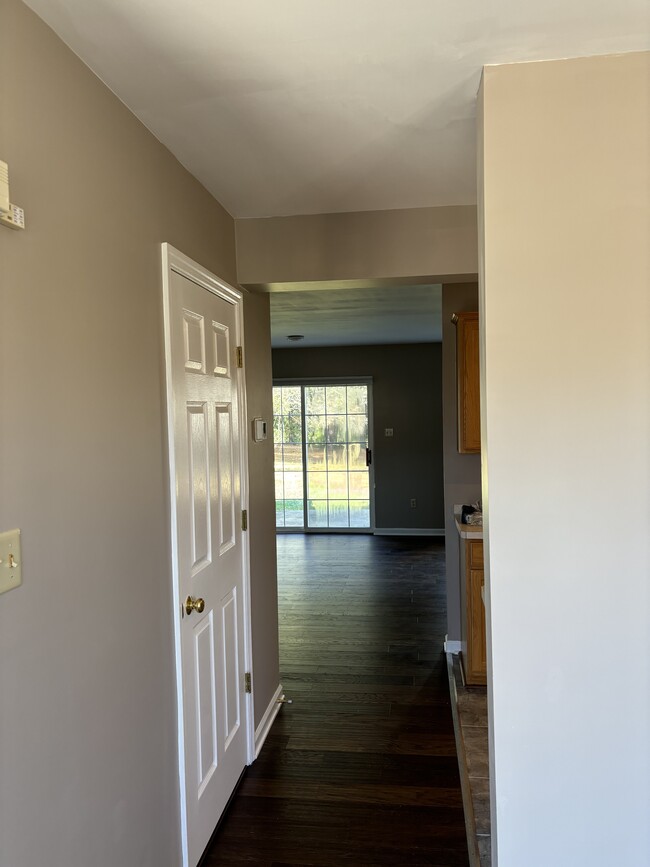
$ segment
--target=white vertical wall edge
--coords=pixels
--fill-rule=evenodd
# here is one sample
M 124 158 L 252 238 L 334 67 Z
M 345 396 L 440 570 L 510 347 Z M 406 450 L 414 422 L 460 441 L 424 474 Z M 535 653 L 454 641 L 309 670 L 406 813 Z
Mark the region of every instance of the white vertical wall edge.
M 184 754 L 183 688 L 181 658 L 181 615 L 178 568 L 177 533 L 177 519 L 175 492 L 175 471 L 171 347 L 170 278 L 172 271 L 182 275 L 211 292 L 236 303 L 237 345 L 244 347 L 243 308 L 243 294 L 220 279 L 167 243 L 162 243 L 162 265 L 164 351 L 166 416 L 169 478 L 170 539 L 175 666 L 178 738 L 179 795 L 182 867 L 189 867 L 187 823 L 186 774 Z M 237 381 L 241 432 L 241 508 L 248 509 L 249 486 L 248 481 L 248 426 L 244 369 L 237 368 Z M 245 670 L 252 673 L 252 643 L 250 605 L 250 564 L 249 533 L 242 533 L 244 608 L 244 646 Z M 247 736 L 247 760 L 249 765 L 256 757 L 256 733 L 254 727 L 254 705 L 253 694 L 246 694 L 245 721 Z
M 279 701 L 282 696 L 283 692 L 282 684 L 279 684 L 266 710 L 265 711 L 255 732 L 255 752 L 254 757 L 257 758 L 261 750 L 274 721 L 283 705 Z

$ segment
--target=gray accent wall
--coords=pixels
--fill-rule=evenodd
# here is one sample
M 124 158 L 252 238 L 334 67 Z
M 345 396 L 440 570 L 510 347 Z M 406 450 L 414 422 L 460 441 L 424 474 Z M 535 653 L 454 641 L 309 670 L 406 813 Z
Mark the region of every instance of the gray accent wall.
M 0 400 L 0 530 L 22 529 L 23 585 L 0 596 L 0 864 L 4 867 L 177 867 L 180 861 L 177 737 L 165 428 L 162 328 L 161 243 L 167 241 L 232 284 L 236 284 L 234 220 L 39 18 L 17 0 L 0 0 L 0 55 L 6 72 L 0 78 L 0 157 L 9 163 L 12 200 L 25 209 L 27 228 L 22 233 L 0 227 Z M 272 444 L 250 444 L 250 531 L 254 636 L 253 681 L 257 722 L 279 684 L 275 575 Z M 245 296 L 249 415 L 270 416 L 271 370 L 268 296 Z
M 451 320 L 453 313 L 478 310 L 478 283 L 443 284 L 442 313 L 443 344 L 442 349 L 443 384 L 443 413 L 445 530 L 448 636 L 450 640 L 460 640 L 460 582 L 459 539 L 453 516 L 453 504 L 472 503 L 481 497 L 481 455 L 463 454 L 458 453 L 458 418 L 456 362 L 456 327 Z
M 351 347 L 335 347 L 273 350 L 273 375 L 275 379 L 290 378 L 368 376 L 373 378 L 374 424 L 375 520 L 376 528 L 441 529 L 444 525 L 442 446 L 442 348 L 440 343 Z M 392 438 L 384 437 L 384 430 L 391 427 L 395 430 Z M 410 508 L 410 498 L 417 499 L 417 509 Z

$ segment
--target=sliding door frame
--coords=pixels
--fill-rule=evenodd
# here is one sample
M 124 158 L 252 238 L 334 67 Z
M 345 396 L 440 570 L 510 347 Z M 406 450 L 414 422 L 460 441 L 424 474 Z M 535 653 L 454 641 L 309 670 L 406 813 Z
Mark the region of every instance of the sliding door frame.
M 307 465 L 307 444 L 304 387 L 301 393 L 301 407 L 303 434 L 302 438 L 303 466 L 303 495 L 304 527 L 276 527 L 276 533 L 281 534 L 300 533 L 319 534 L 363 534 L 372 535 L 375 531 L 375 482 L 374 467 L 375 463 L 374 440 L 373 380 L 371 376 L 358 376 L 340 377 L 273 378 L 273 386 L 315 386 L 366 385 L 368 389 L 368 447 L 371 453 L 371 462 L 368 468 L 369 474 L 369 519 L 370 526 L 366 528 L 346 528 L 326 527 L 312 528 L 308 526 Z

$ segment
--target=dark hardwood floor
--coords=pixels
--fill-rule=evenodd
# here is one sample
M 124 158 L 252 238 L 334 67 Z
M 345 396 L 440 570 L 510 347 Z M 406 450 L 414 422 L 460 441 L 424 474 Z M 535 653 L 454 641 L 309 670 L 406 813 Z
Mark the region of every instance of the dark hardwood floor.
M 283 707 L 256 762 L 248 770 L 206 858 L 206 865 L 259 864 L 268 867 L 354 865 L 434 865 L 456 867 L 469 864 L 443 645 L 445 622 L 444 550 L 442 540 L 334 535 L 285 535 L 278 538 L 279 597 L 281 632 L 281 675 L 285 693 L 295 703 Z

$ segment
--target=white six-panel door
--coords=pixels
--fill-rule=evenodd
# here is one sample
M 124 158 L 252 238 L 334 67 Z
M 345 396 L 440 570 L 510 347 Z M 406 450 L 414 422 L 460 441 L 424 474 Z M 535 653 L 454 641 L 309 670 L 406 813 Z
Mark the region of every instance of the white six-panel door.
M 246 639 L 246 554 L 241 523 L 242 501 L 242 409 L 243 383 L 238 382 L 237 352 L 241 327 L 241 295 L 167 247 L 166 314 L 168 393 L 171 435 L 172 509 L 174 545 L 179 693 L 183 711 L 179 716 L 184 837 L 184 858 L 189 867 L 198 862 L 246 764 L 249 742 L 247 695 L 245 689 Z

